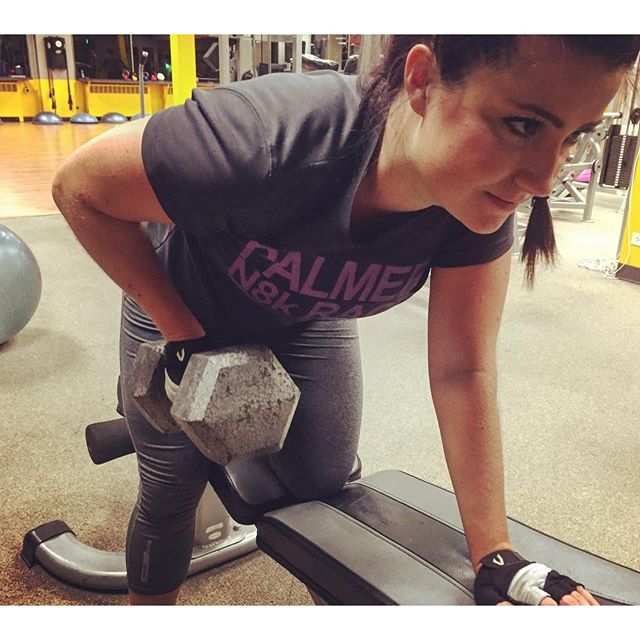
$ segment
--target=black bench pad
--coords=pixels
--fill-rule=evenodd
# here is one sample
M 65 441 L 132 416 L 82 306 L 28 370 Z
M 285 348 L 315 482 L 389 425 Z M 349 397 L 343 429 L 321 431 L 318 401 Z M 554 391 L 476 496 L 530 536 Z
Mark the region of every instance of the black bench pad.
M 267 513 L 258 523 L 258 546 L 275 559 L 330 604 L 472 605 L 473 572 L 469 563 L 462 525 L 454 494 L 401 471 L 384 471 L 350 484 L 338 494 L 327 499 L 289 506 Z M 602 604 L 640 604 L 640 573 L 578 549 L 511 519 L 508 526 L 514 546 L 524 557 L 542 562 L 586 585 Z

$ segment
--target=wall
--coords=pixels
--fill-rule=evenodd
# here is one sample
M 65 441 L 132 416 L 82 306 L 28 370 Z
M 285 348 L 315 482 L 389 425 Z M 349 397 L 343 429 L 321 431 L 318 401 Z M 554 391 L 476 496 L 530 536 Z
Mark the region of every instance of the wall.
M 117 111 L 129 117 L 140 112 L 139 86 L 137 82 L 108 79 L 85 81 L 76 79 L 76 71 L 73 36 L 68 34 L 27 35 L 27 46 L 29 54 L 29 63 L 34 78 L 20 78 L 0 80 L 0 118 L 16 118 L 20 121 L 31 118 L 41 111 L 53 111 L 66 120 L 78 112 L 88 112 L 97 117 L 111 111 Z M 152 113 L 163 109 L 172 104 L 170 83 L 146 82 L 145 87 L 145 112 Z M 68 70 L 47 70 L 44 38 L 56 35 L 64 38 L 67 57 Z M 135 36 L 135 48 L 143 48 L 153 51 L 144 70 L 161 68 L 160 49 L 157 36 Z M 115 49 L 116 56 L 121 53 L 116 39 L 103 36 L 92 36 L 97 52 L 105 53 L 107 48 Z M 124 56 L 128 60 L 127 68 L 131 67 L 129 51 L 125 51 Z M 137 70 L 138 61 L 133 60 Z

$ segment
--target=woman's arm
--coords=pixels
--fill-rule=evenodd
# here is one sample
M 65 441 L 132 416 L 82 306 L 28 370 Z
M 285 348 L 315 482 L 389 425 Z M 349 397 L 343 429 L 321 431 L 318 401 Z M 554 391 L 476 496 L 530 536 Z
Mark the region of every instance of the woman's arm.
M 142 135 L 148 119 L 141 119 L 117 127 L 85 144 L 68 157 L 54 177 L 52 192 L 55 202 L 74 233 L 89 254 L 114 282 L 139 304 L 152 319 L 167 341 L 195 338 L 205 335 L 202 327 L 184 303 L 155 256 L 151 243 L 139 224 L 146 221 L 170 224 L 170 220 L 160 205 L 146 176 L 141 155 Z
M 511 256 L 510 252 L 489 263 L 465 267 L 433 269 L 429 305 L 428 338 L 429 375 L 432 395 L 441 433 L 446 460 L 461 514 L 471 560 L 475 570 L 480 559 L 494 550 L 512 548 L 509 538 L 505 510 L 503 464 L 497 394 L 496 344 L 509 277 Z

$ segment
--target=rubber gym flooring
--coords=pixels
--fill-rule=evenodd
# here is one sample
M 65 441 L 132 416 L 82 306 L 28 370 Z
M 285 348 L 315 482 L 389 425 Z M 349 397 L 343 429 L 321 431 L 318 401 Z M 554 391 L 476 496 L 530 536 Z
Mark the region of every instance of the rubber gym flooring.
M 121 551 L 137 486 L 133 455 L 99 467 L 91 464 L 83 439 L 87 423 L 114 418 L 120 293 L 78 245 L 50 198 L 49 184 L 56 165 L 73 147 L 99 132 L 99 128 L 70 125 L 40 128 L 30 124 L 6 123 L 0 126 L 0 222 L 24 238 L 38 259 L 43 275 L 43 296 L 32 322 L 15 338 L 0 348 L 0 385 L 3 407 L 0 427 L 3 453 L 0 480 L 3 492 L 0 544 L 0 604 L 125 605 L 126 594 L 99 594 L 59 583 L 39 567 L 28 570 L 19 557 L 23 535 L 30 529 L 53 519 L 64 519 L 83 542 L 106 550 Z M 541 271 L 534 291 L 522 287 L 522 270 L 515 259 L 499 342 L 500 392 L 508 515 L 565 541 L 640 571 L 640 482 L 637 408 L 640 373 L 636 357 L 640 287 L 579 266 L 579 261 L 615 257 L 622 219 L 619 196 L 601 193 L 597 197 L 593 223 L 582 223 L 578 212 L 554 211 L 561 261 L 554 270 Z M 425 335 L 428 286 L 405 303 L 385 313 L 359 322 L 365 375 L 365 405 L 360 451 L 365 474 L 388 468 L 402 469 L 450 489 L 427 381 Z M 311 605 L 305 587 L 260 551 L 247 557 L 186 580 L 180 603 L 195 605 L 232 604 Z

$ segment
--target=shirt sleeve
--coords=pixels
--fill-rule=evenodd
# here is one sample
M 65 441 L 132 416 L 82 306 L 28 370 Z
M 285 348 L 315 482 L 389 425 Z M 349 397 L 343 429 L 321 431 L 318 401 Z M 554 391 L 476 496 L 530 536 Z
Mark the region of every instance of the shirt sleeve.
M 228 229 L 229 217 L 234 210 L 247 208 L 258 202 L 268 185 L 271 174 L 271 154 L 262 123 L 251 103 L 241 93 L 225 88 L 218 88 L 211 91 L 194 90 L 192 98 L 180 106 L 172 107 L 152 116 L 145 129 L 142 141 L 142 159 L 148 179 L 162 207 L 175 224 L 190 233 L 199 234 L 219 233 Z
M 434 258 L 431 266 L 438 267 L 452 267 L 467 266 L 489 262 L 501 256 L 512 248 L 514 237 L 514 214 L 511 214 L 498 230 L 490 234 L 480 234 L 474 233 L 457 220 L 452 219 L 453 229 L 447 242 Z

